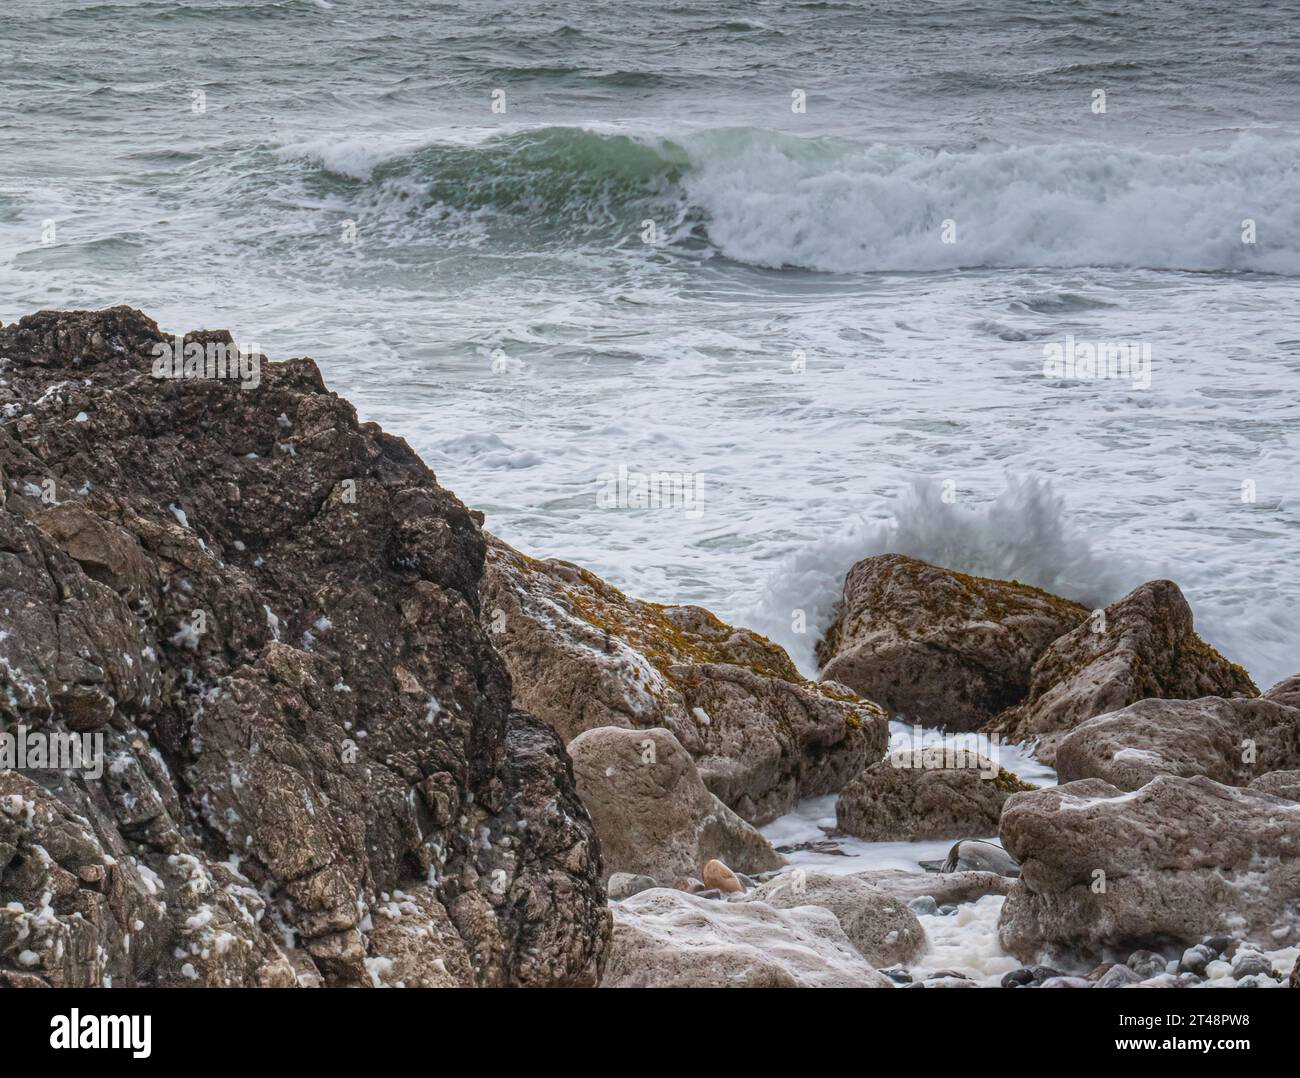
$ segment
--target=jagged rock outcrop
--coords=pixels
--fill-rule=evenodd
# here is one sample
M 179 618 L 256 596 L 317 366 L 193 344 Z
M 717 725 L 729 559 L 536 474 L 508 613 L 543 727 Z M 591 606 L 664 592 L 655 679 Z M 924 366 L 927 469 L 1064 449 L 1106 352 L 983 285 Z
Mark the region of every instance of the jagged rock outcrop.
M 915 914 L 902 900 L 851 875 L 838 875 L 796 868 L 788 870 L 758 886 L 746 896 L 746 900 L 761 902 L 781 910 L 811 905 L 827 909 L 834 914 L 852 944 L 872 966 L 879 968 L 911 963 L 926 946 L 925 932 Z
M 747 987 L 751 988 L 830 987 L 886 988 L 892 984 L 871 966 L 853 946 L 832 912 L 814 905 L 781 910 L 760 902 L 725 902 L 703 898 L 664 888 L 657 888 L 634 895 L 613 907 L 614 935 L 602 987 Z
M 1004 904 L 998 934 L 1004 948 L 1024 961 L 1107 957 L 1140 948 L 1185 947 L 1220 933 L 1275 949 L 1300 943 L 1300 803 L 1254 790 L 1223 785 L 1206 778 L 1159 775 L 1135 792 L 1126 792 L 1095 778 L 1014 796 L 1003 809 L 1000 834 L 1005 847 L 1021 863 L 1021 876 Z
M 939 745 L 916 749 L 901 749 L 869 767 L 842 790 L 837 806 L 837 824 L 841 831 L 871 841 L 903 841 L 990 836 L 996 834 L 1003 805 L 1013 793 L 1034 789 L 1013 773 L 972 752 L 956 751 L 950 746 Z
M 446 984 L 594 985 L 610 932 L 596 839 L 560 740 L 546 724 L 511 708 L 509 678 L 480 622 L 478 592 L 486 543 L 476 520 L 401 441 L 358 419 L 351 405 L 326 389 L 311 359 L 257 364 L 257 379 L 156 376 L 153 362 L 172 342 L 142 313 L 122 307 L 102 312 L 43 312 L 0 329 L 0 717 L 8 728 L 103 734 L 108 763 L 102 775 L 44 770 L 0 774 L 0 983 L 72 985 Z M 203 331 L 185 338 L 186 351 L 227 347 L 229 334 Z
M 721 801 L 749 822 L 761 825 L 789 810 L 800 799 L 838 791 L 868 761 L 885 752 L 887 724 L 879 707 L 838 686 L 811 682 L 801 676 L 783 649 L 751 631 L 726 625 L 704 609 L 690 606 L 666 606 L 630 598 L 586 570 L 564 561 L 531 559 L 496 539 L 489 539 L 488 569 L 482 584 L 482 616 L 511 674 L 516 702 L 552 724 L 568 742 L 587 730 L 607 726 L 668 729 L 695 759 L 705 784 Z
M 764 837 L 707 790 L 690 755 L 667 729 L 636 730 L 619 727 L 601 727 L 582 733 L 568 745 L 579 793 L 601 840 L 605 874 L 620 872 L 648 875 L 664 883 L 679 877 L 699 877 L 706 863 L 716 858 L 738 871 L 752 874 L 779 867 L 783 862 Z
M 1038 740 L 1038 756 L 1050 763 L 1062 734 L 1094 716 L 1117 710 L 1143 699 L 1196 699 L 1209 696 L 1256 697 L 1259 691 L 1243 669 L 1231 663 L 1195 633 L 1191 609 L 1176 584 L 1165 579 L 1143 584 L 1123 598 L 1051 644 L 1034 665 L 1027 697 L 988 723 L 987 730 L 1012 741 Z
M 1286 706 L 1266 696 L 1256 699 L 1208 697 L 1196 700 L 1142 700 L 1120 710 L 1090 718 L 1064 735 L 1056 746 L 1055 765 L 1061 782 L 1096 777 L 1125 790 L 1138 789 L 1157 774 L 1202 775 L 1228 785 L 1246 785 L 1263 773 L 1300 768 L 1300 709 Z
M 1086 607 L 1019 583 L 969 576 L 894 553 L 865 558 L 849 570 L 835 619 L 817 650 L 824 678 L 840 682 L 908 721 L 960 731 L 975 730 L 1023 697 L 1028 690 L 1032 665 L 1050 643 L 1082 622 L 1088 614 Z

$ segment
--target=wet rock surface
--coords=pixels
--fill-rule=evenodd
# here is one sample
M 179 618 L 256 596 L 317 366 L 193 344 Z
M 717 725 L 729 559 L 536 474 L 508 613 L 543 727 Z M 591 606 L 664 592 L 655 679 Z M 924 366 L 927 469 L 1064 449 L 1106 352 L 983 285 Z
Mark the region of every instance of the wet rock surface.
M 904 901 L 851 875 L 839 876 L 826 873 L 796 869 L 786 871 L 758 886 L 748 895 L 748 899 L 783 909 L 812 905 L 826 909 L 835 915 L 848 938 L 867 961 L 877 967 L 911 963 L 925 947 L 925 933 L 915 914 Z
M 868 841 L 898 841 L 996 834 L 1003 804 L 1012 794 L 1033 788 L 1005 769 L 974 753 L 958 755 L 939 746 L 900 750 L 869 767 L 843 790 L 836 810 L 840 830 Z
M 782 910 L 762 902 L 718 902 L 663 887 L 638 894 L 614 906 L 614 934 L 603 987 L 891 987 L 891 981 L 875 970 L 855 948 L 830 910 L 808 905 Z
M 1099 778 L 1125 790 L 1135 790 L 1160 773 L 1189 777 L 1199 774 L 1229 785 L 1247 785 L 1266 774 L 1300 767 L 1300 710 L 1264 696 L 1257 699 L 1227 699 L 1212 697 L 1195 700 L 1142 700 L 1120 710 L 1091 718 L 1067 733 L 1056 746 L 1055 765 L 1061 782 L 1082 778 Z
M 1153 946 L 1178 950 L 1221 932 L 1276 949 L 1300 942 L 1300 804 L 1257 791 L 1222 785 L 1204 777 L 1184 778 L 1161 774 L 1135 792 L 1126 792 L 1093 778 L 1016 796 L 1005 805 L 1000 836 L 1008 851 L 1020 861 L 1022 873 L 1003 906 L 998 935 L 1007 951 L 1024 959 L 1047 953 L 1093 954 Z
M 595 727 L 667 728 L 695 759 L 704 782 L 715 795 L 746 820 L 761 825 L 790 810 L 799 799 L 836 792 L 886 747 L 886 724 L 880 708 L 843 688 L 803 679 L 784 650 L 752 631 L 727 625 L 700 607 L 659 605 L 631 598 L 581 567 L 562 561 L 533 559 L 492 538 L 482 588 L 482 616 L 512 676 L 516 702 L 551 723 L 567 741 Z
M 1050 643 L 1085 620 L 1089 612 L 1081 605 L 1017 583 L 969 576 L 894 553 L 860 560 L 848 573 L 836 618 L 818 647 L 824 678 L 838 681 L 906 720 L 960 731 L 977 729 L 1027 694 L 1033 664 Z
M 56 771 L 0 774 L 0 981 L 61 985 L 596 984 L 610 929 L 595 837 L 561 741 L 547 725 L 511 707 L 509 677 L 480 622 L 478 590 L 487 545 L 476 520 L 400 440 L 358 420 L 352 406 L 326 389 L 311 359 L 263 364 L 256 390 L 226 380 L 154 378 L 152 350 L 168 339 L 140 312 L 118 307 L 106 312 L 44 312 L 0 329 L 0 356 L 10 403 L 0 424 L 0 666 L 5 672 L 0 711 L 6 724 L 103 733 L 110 764 L 100 778 Z M 188 342 L 229 342 L 228 333 L 201 333 Z
M 987 729 L 1011 741 L 1038 741 L 1038 757 L 1050 763 L 1061 736 L 1089 719 L 1147 699 L 1193 700 L 1204 697 L 1257 697 L 1258 690 L 1244 670 L 1224 658 L 1195 633 L 1191 609 L 1175 583 L 1159 579 L 1143 585 L 1052 643 L 1034 664 L 1027 697 L 991 721 Z

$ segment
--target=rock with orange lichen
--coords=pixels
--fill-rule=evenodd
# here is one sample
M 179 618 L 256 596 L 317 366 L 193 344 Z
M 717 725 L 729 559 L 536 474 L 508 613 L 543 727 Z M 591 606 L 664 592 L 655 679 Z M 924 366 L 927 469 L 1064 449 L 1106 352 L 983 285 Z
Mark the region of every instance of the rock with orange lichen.
M 668 728 L 694 758 L 707 788 L 750 823 L 766 823 L 790 809 L 800 799 L 835 792 L 885 750 L 886 722 L 881 708 L 838 685 L 812 682 L 801 676 L 784 650 L 751 630 L 730 626 L 700 607 L 662 605 L 631 598 L 585 569 L 564 561 L 531 559 L 497 539 L 489 539 L 487 571 L 480 589 L 482 617 L 512 677 L 515 703 L 551 723 L 567 741 L 594 727 Z

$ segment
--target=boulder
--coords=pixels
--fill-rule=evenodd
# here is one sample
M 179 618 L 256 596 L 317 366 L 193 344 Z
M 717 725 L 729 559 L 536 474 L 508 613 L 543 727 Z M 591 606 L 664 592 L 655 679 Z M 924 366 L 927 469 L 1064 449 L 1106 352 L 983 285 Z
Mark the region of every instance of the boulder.
M 1157 774 L 1202 775 L 1228 785 L 1245 785 L 1266 772 L 1300 767 L 1300 711 L 1265 697 L 1256 699 L 1208 697 L 1196 700 L 1144 699 L 1117 711 L 1093 717 L 1063 735 L 1056 746 L 1055 767 L 1062 782 L 1096 777 L 1125 790 L 1138 789 Z
M 924 930 L 915 914 L 904 901 L 852 875 L 839 875 L 797 868 L 788 870 L 756 887 L 746 898 L 782 909 L 814 905 L 834 913 L 850 942 L 872 966 L 881 967 L 910 964 L 924 949 L 926 942 Z
M 1095 778 L 1013 796 L 1004 807 L 1000 832 L 1004 846 L 1021 864 L 1022 874 L 1004 904 L 998 929 L 1003 948 L 1023 960 L 1047 956 L 1102 958 L 1140 948 L 1180 949 L 1222 932 L 1278 949 L 1300 941 L 1300 804 L 1253 790 L 1222 785 L 1205 777 L 1157 776 L 1137 791 L 1127 792 Z
M 953 905 L 974 901 L 986 895 L 1006 895 L 1014 882 L 1012 878 L 985 871 L 961 871 L 950 873 L 929 873 L 909 872 L 897 869 L 881 869 L 852 874 L 855 878 L 906 902 L 929 897 L 937 905 Z
M 0 329 L 7 406 L 0 425 L 0 713 L 8 728 L 101 737 L 106 768 L 0 773 L 0 983 L 99 986 L 464 984 L 595 985 L 611 931 L 594 828 L 578 798 L 565 746 L 547 724 L 511 707 L 509 676 L 478 616 L 486 543 L 477 520 L 402 441 L 358 419 L 352 406 L 327 389 L 311 359 L 257 362 L 258 383 L 155 373 L 154 358 L 176 342 L 140 312 L 123 307 L 101 312 L 42 312 Z M 230 344 L 229 333 L 201 330 L 180 343 L 202 349 Z
M 1256 697 L 1259 691 L 1243 669 L 1228 661 L 1194 632 L 1191 608 L 1174 582 L 1158 579 L 1143 585 L 1052 643 L 1034 663 L 1027 697 L 992 720 L 985 729 L 1013 742 L 1038 741 L 1038 757 L 1051 763 L 1058 740 L 1068 731 L 1095 716 L 1116 711 L 1148 698 L 1192 700 L 1207 696 Z
M 695 762 L 669 730 L 602 727 L 581 734 L 568 745 L 578 791 L 600 838 L 605 872 L 644 874 L 659 880 L 698 876 L 706 862 L 716 858 L 748 874 L 778 867 L 784 862 L 762 835 L 709 792 L 698 773 Z
M 824 676 L 876 702 L 900 719 L 960 731 L 976 730 L 1026 695 L 1034 662 L 1053 641 L 1077 626 L 1089 615 L 1086 607 L 1019 583 L 969 576 L 894 553 L 862 559 L 849 571 L 835 619 L 817 649 Z
M 832 912 L 812 905 L 780 910 L 763 902 L 718 902 L 663 887 L 639 893 L 613 907 L 615 932 L 601 987 L 700 987 L 782 987 L 892 987 L 891 982 L 877 971 L 856 951 Z
M 1013 793 L 1034 789 L 1011 773 L 976 753 L 941 745 L 915 749 L 902 749 L 867 768 L 842 791 L 837 807 L 837 824 L 841 831 L 869 841 L 912 841 L 924 839 L 959 839 L 969 835 L 996 835 L 1003 804 Z
M 882 709 L 839 686 L 811 682 L 801 676 L 783 649 L 754 632 L 725 624 L 704 609 L 691 606 L 669 606 L 632 599 L 586 570 L 565 561 L 532 559 L 495 538 L 489 542 L 488 569 L 481 586 L 482 617 L 508 667 L 516 703 L 545 719 L 568 741 L 593 728 L 668 729 L 695 759 L 707 787 L 749 822 L 761 825 L 790 810 L 801 799 L 837 792 L 868 760 L 880 757 L 888 739 Z

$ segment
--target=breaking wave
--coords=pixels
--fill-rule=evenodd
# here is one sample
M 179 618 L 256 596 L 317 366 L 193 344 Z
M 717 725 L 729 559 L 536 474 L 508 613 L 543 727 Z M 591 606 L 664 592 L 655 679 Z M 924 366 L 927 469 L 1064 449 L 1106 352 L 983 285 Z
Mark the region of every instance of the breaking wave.
M 1187 270 L 1249 270 L 1300 275 L 1300 155 L 1292 142 L 1242 135 L 1231 147 L 1169 155 L 1097 145 L 1040 146 L 955 152 L 794 136 L 749 128 L 700 131 L 672 139 L 562 127 L 549 127 L 453 143 L 442 141 L 383 150 L 370 141 L 308 150 L 322 176 L 422 197 L 422 206 L 496 215 L 531 227 L 633 240 L 646 216 L 656 220 L 670 241 L 705 240 L 719 254 L 750 265 L 838 272 L 915 271 L 975 267 L 1074 266 L 1099 265 Z M 1242 242 L 1247 220 L 1254 223 L 1255 243 Z

